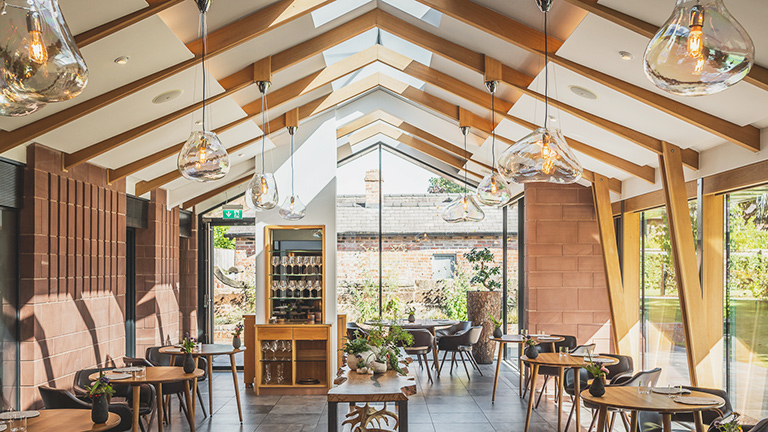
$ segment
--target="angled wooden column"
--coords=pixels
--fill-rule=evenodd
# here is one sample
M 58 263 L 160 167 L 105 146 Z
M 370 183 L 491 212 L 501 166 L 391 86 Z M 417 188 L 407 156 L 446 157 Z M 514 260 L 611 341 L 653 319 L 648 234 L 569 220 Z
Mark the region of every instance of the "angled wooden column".
M 722 357 L 713 360 L 710 350 L 718 343 L 709 340 L 708 326 L 722 326 L 722 319 L 708 316 L 707 300 L 703 293 L 700 281 L 696 250 L 690 216 L 680 148 L 663 141 L 663 151 L 660 160 L 672 250 L 686 346 L 686 352 L 691 385 L 696 386 L 711 387 L 715 385 L 715 374 L 714 361 L 722 362 Z
M 630 331 L 638 317 L 629 310 L 630 297 L 637 298 L 637 294 L 626 292 L 623 285 L 621 268 L 619 260 L 619 250 L 614 225 L 610 199 L 609 178 L 598 174 L 594 174 L 592 190 L 604 265 L 604 269 L 611 315 L 611 325 L 612 335 L 616 352 L 623 355 L 632 355 Z
M 640 360 L 640 333 L 641 329 L 640 314 L 640 264 L 641 216 L 639 212 L 622 213 L 622 240 L 621 244 L 622 252 L 622 277 L 624 292 L 624 302 L 627 314 L 627 323 L 629 328 L 630 354 L 637 365 Z
M 709 350 L 709 354 L 706 359 L 711 366 L 712 376 L 706 382 L 714 388 L 722 388 L 724 346 L 722 321 L 724 311 L 723 298 L 725 261 L 724 260 L 724 224 L 725 212 L 723 195 L 716 195 L 703 195 L 701 203 L 702 207 L 702 263 L 701 272 L 706 321 L 705 338 Z M 702 376 L 699 374 L 699 381 L 702 382 Z

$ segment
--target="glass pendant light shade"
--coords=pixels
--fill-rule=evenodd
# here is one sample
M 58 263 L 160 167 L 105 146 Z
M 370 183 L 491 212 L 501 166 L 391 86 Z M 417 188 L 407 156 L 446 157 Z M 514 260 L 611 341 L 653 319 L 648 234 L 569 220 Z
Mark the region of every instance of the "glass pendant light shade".
M 479 222 L 483 220 L 485 215 L 479 205 L 475 200 L 474 196 L 469 194 L 465 194 L 456 199 L 447 206 L 444 209 L 441 213 L 442 219 L 449 223 L 470 222 Z
M 270 210 L 277 206 L 278 202 L 278 194 L 277 185 L 273 173 L 256 173 L 248 185 L 247 193 L 250 197 L 252 204 L 256 210 Z
M 496 171 L 492 171 L 482 179 L 477 188 L 477 198 L 480 203 L 487 206 L 503 206 L 509 202 L 512 198 L 512 193 L 506 180 Z
M 230 166 L 230 162 L 228 154 L 217 136 L 214 132 L 206 131 L 193 131 L 178 156 L 178 169 L 185 178 L 203 182 L 217 180 L 222 178 L 229 172 Z
M 287 198 L 279 209 L 279 213 L 282 218 L 290 221 L 294 221 L 302 219 L 306 216 L 306 207 L 301 201 L 298 196 L 294 195 Z
M 566 184 L 578 181 L 582 175 L 582 167 L 578 160 L 568 146 L 560 130 L 549 128 L 539 128 L 519 141 L 504 152 L 500 157 L 498 163 L 499 170 L 505 179 L 518 183 L 535 182 L 545 182 Z
M 751 39 L 744 29 L 733 17 L 726 8 L 722 0 L 677 0 L 673 14 L 659 30 L 647 46 L 644 58 L 644 69 L 648 78 L 659 88 L 676 95 L 697 96 L 718 93 L 738 82 L 747 75 L 754 62 L 755 48 Z
M 5 14 L 0 14 L 0 71 L 4 80 L 0 85 L 6 86 L 21 98 L 44 102 L 57 102 L 69 100 L 79 95 L 86 86 L 88 79 L 87 67 L 58 6 L 58 0 L 42 0 L 20 1 L 6 0 Z
M 28 115 L 33 113 L 46 105 L 44 102 L 40 102 L 32 99 L 26 99 L 20 96 L 5 84 L 5 81 L 2 75 L 0 75 L 0 115 L 4 116 L 17 117 Z

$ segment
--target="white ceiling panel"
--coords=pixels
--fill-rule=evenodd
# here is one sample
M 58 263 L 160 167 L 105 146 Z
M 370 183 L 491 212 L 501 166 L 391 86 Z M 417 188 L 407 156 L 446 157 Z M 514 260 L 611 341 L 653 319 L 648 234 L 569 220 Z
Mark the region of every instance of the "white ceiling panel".
M 271 4 L 275 0 L 219 0 L 213 2 L 207 16 L 207 25 L 210 33 L 261 9 Z M 199 37 L 200 13 L 194 1 L 186 1 L 171 9 L 158 14 L 167 25 L 185 44 L 195 40 Z
M 91 0 L 60 0 L 59 5 L 69 28 L 74 36 L 131 13 L 144 8 L 148 6 L 145 0 L 101 0 L 95 2 Z
M 273 76 L 272 84 L 268 90 L 268 94 L 274 92 L 278 89 L 288 86 L 305 77 L 324 68 L 325 64 L 322 55 L 319 54 L 288 68 Z M 232 98 L 242 106 L 261 99 L 261 93 L 256 85 L 252 85 L 236 93 Z

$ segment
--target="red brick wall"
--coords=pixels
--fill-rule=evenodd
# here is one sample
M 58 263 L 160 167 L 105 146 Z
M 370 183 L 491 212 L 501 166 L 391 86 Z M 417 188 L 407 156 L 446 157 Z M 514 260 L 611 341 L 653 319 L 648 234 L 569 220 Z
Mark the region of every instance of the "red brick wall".
M 27 167 L 25 171 L 24 207 L 21 213 L 20 236 L 20 304 L 21 324 L 20 378 L 22 407 L 34 405 L 39 398 L 36 386 L 43 385 L 70 388 L 77 370 L 112 363 L 123 356 L 125 351 L 124 313 L 125 299 L 125 268 L 126 204 L 124 180 L 108 186 L 105 169 L 82 163 L 66 172 L 62 170 L 61 153 L 33 143 L 27 149 Z
M 198 223 L 197 214 L 192 214 L 192 229 L 190 238 L 180 238 L 180 259 L 179 263 L 180 283 L 181 332 L 188 332 L 192 335 L 197 336 L 198 326 L 197 327 L 198 287 L 197 271 L 198 261 Z
M 158 189 L 151 192 L 147 229 L 136 230 L 136 353 L 142 355 L 147 347 L 175 343 L 179 340 L 180 331 L 179 252 L 179 208 L 167 210 L 167 195 L 165 190 Z
M 525 188 L 525 260 L 527 280 L 527 296 L 528 326 L 531 331 L 542 330 L 548 333 L 576 335 L 580 345 L 595 342 L 600 352 L 608 352 L 611 348 L 610 333 L 610 314 L 597 226 L 590 189 L 579 185 L 527 184 Z

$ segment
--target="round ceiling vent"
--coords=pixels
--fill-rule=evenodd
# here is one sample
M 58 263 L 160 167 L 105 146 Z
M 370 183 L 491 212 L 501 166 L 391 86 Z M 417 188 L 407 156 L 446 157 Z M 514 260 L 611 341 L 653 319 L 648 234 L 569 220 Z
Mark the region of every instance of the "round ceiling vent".
M 183 90 L 179 89 L 174 89 L 176 90 L 171 90 L 163 93 L 155 97 L 152 101 L 155 104 L 160 104 L 165 103 L 177 98 L 183 94 Z
M 598 98 L 597 94 L 588 89 L 578 86 L 573 85 L 568 88 L 575 94 L 579 96 L 590 100 L 594 100 L 598 99 Z

